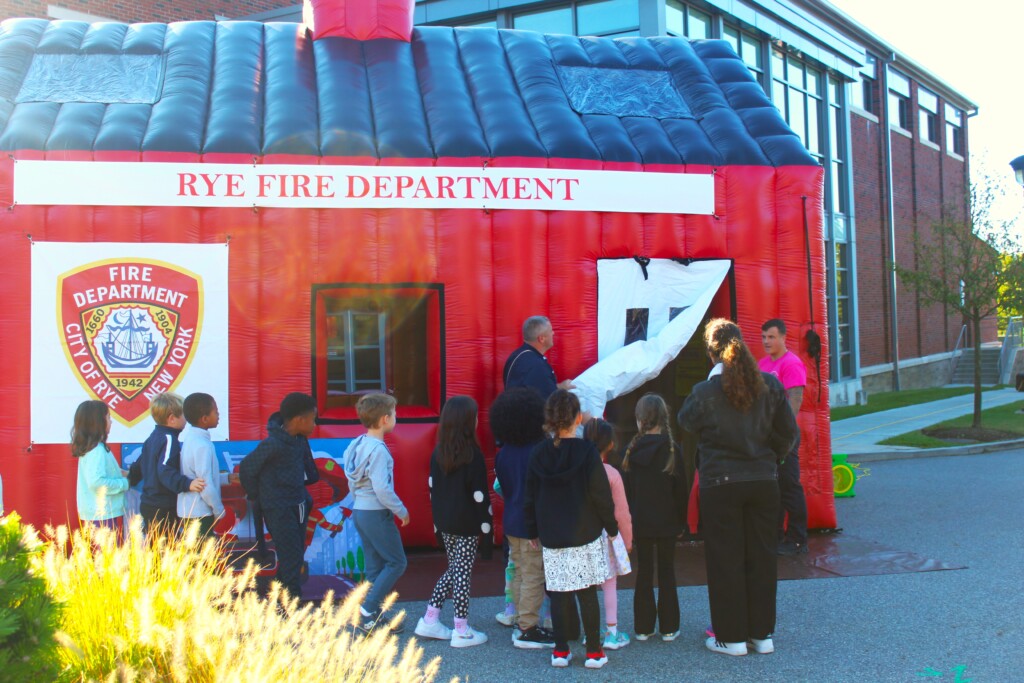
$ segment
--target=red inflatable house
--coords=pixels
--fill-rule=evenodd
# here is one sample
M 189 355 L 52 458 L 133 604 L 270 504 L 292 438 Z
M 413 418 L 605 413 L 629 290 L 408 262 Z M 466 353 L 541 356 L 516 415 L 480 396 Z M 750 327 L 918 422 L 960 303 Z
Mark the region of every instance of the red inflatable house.
M 15 19 L 0 24 L 0 251 L 3 255 L 0 463 L 7 506 L 34 523 L 74 521 L 76 464 L 66 446 L 75 405 L 89 397 L 105 400 L 116 417 L 110 443 L 141 443 L 152 428 L 147 400 L 160 390 L 205 391 L 217 397 L 222 418 L 215 440 L 258 440 L 284 393 L 299 390 L 316 395 L 322 417 L 316 438 L 349 438 L 360 432 L 353 405 L 360 392 L 387 390 L 399 399 L 398 426 L 391 436 L 398 492 L 412 511 L 403 539 L 412 546 L 434 543 L 426 479 L 440 409 L 447 397 L 468 393 L 481 405 L 480 440 L 491 445 L 485 410 L 500 391 L 503 360 L 521 343 L 521 323 L 532 314 L 549 315 L 558 335 L 549 357 L 559 378 L 577 378 L 586 405 L 607 411 L 627 433 L 631 396 L 657 389 L 675 409 L 708 370 L 696 329 L 711 315 L 734 316 L 760 355 L 759 324 L 779 316 L 790 326 L 789 344 L 807 364 L 809 381 L 800 413 L 802 473 L 812 527 L 834 527 L 826 357 L 810 358 L 803 335 L 826 317 L 822 231 L 822 173 L 726 42 L 668 38 L 582 38 L 476 28 L 411 27 L 412 0 L 373 3 L 318 0 L 307 6 L 307 25 L 236 22 L 126 25 Z

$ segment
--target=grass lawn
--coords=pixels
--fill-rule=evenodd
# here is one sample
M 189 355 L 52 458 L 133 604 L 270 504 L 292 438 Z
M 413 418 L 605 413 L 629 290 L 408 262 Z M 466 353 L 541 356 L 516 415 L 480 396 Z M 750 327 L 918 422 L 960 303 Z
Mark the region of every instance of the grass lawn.
M 1024 438 L 1024 416 L 1019 412 L 1024 406 L 1024 400 L 982 411 L 982 426 L 987 429 L 997 430 L 1017 434 Z M 906 446 L 917 448 L 934 448 L 958 445 L 963 445 L 931 437 L 919 431 L 913 431 L 879 442 L 884 445 Z M 972 415 L 967 415 L 945 421 L 928 428 L 945 428 L 970 427 L 972 420 Z
M 940 387 L 879 393 L 870 395 L 866 405 L 855 405 L 832 408 L 830 412 L 831 421 L 836 421 L 876 412 L 939 400 L 972 393 L 974 388 L 967 386 L 957 386 L 955 387 Z M 983 392 L 1003 387 L 1003 385 L 982 387 Z

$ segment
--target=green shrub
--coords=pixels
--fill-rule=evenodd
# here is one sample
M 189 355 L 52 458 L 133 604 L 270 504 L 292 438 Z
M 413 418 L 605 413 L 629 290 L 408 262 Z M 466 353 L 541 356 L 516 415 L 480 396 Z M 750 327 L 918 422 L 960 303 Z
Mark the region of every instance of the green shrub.
M 48 681 L 54 678 L 57 663 L 54 637 L 59 611 L 47 591 L 46 581 L 39 570 L 38 560 L 43 550 L 43 545 L 32 527 L 22 524 L 18 515 L 12 513 L 0 519 L 0 673 L 0 678 L 6 681 Z

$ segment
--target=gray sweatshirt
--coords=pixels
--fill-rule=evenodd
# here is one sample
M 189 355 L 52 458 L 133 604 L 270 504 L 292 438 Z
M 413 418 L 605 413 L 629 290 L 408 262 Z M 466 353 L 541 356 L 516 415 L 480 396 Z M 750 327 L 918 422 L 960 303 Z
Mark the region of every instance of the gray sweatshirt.
M 344 468 L 354 500 L 353 510 L 378 510 L 389 509 L 396 517 L 403 518 L 408 515 L 406 507 L 395 493 L 393 477 L 394 461 L 386 445 L 381 440 L 365 435 L 360 435 L 348 446 L 343 457 Z

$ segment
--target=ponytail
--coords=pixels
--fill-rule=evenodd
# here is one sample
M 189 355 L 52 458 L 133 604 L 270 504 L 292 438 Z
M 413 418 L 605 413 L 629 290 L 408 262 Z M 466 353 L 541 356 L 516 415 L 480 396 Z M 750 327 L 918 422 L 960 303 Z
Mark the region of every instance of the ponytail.
M 728 402 L 737 410 L 744 413 L 749 411 L 754 402 L 766 388 L 763 377 L 752 354 L 743 342 L 739 327 L 730 321 L 720 318 L 709 322 L 705 331 L 705 341 L 709 352 L 723 363 L 722 384 Z

